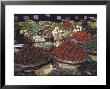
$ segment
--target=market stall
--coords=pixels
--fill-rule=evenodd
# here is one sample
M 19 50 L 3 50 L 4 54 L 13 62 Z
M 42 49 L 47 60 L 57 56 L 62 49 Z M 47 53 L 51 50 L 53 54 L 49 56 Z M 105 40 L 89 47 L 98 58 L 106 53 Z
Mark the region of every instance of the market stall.
M 29 76 L 27 75 L 34 76 L 53 76 L 72 75 L 74 76 L 79 75 L 83 76 L 84 75 L 96 75 L 97 73 L 97 24 L 96 15 L 88 15 L 85 19 L 84 15 L 79 15 L 76 19 L 75 15 L 67 15 L 59 14 L 53 15 L 55 14 L 49 15 L 45 15 L 42 14 L 38 15 L 27 15 L 27 17 L 23 15 L 14 15 L 20 17 L 16 21 L 15 19 L 14 35 L 15 33 L 14 41 L 15 39 L 14 48 L 14 72 L 15 76 Z M 23 17 L 21 20 L 19 19 Z

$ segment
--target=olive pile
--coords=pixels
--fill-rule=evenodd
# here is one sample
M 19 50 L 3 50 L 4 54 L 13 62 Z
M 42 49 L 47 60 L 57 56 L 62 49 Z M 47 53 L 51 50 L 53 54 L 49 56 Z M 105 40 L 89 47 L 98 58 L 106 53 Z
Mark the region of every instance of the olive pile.
M 49 55 L 50 55 L 48 50 L 43 48 L 35 47 L 32 45 L 24 45 L 22 49 L 18 50 L 20 51 L 15 55 L 15 62 L 16 64 L 27 65 L 32 65 L 39 66 L 46 63 L 50 61 L 51 59 Z

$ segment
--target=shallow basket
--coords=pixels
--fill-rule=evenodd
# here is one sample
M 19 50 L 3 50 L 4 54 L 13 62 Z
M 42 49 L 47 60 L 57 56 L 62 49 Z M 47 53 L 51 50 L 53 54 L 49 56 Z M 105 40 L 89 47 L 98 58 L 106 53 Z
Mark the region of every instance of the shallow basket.
M 67 64 L 74 64 L 72 65 L 77 64 L 84 62 L 88 59 L 88 55 L 87 58 L 77 61 L 70 61 L 58 58 L 54 56 L 52 56 L 53 60 L 59 62 Z
M 28 65 L 23 64 L 19 64 L 15 63 L 15 65 L 14 63 L 15 67 L 21 68 L 25 69 L 23 68 L 31 68 L 31 69 L 35 67 L 38 68 L 39 68 L 44 65 L 48 64 L 52 61 L 50 60 L 47 61 L 41 64 L 36 63 L 34 64 L 26 64 Z

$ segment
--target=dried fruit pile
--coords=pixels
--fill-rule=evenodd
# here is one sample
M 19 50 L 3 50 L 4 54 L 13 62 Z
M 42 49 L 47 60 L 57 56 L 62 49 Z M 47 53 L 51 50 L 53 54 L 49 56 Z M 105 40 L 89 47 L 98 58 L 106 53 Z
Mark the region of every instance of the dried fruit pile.
M 77 39 L 75 40 L 82 42 L 86 42 L 92 39 L 92 38 L 91 34 L 83 30 L 78 32 L 77 32 L 73 35 L 73 39 Z
M 51 60 L 49 55 L 50 55 L 48 50 L 43 48 L 35 47 L 32 45 L 26 45 L 21 49 L 19 51 L 15 56 L 15 62 L 16 64 L 27 65 L 33 65 L 38 66 L 46 63 L 50 61 Z
M 61 60 L 64 61 L 64 60 L 71 61 L 80 62 L 85 60 L 88 55 L 87 54 L 85 50 L 77 44 L 73 43 L 69 41 L 66 41 L 59 46 L 53 49 L 52 54 L 52 55 L 56 60 L 61 61 Z

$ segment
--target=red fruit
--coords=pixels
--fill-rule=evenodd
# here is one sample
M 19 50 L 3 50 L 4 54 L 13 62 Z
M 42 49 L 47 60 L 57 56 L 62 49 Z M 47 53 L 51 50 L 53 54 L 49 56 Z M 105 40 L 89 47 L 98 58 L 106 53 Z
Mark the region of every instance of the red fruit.
M 59 58 L 56 60 L 63 59 L 61 60 L 75 61 L 82 60 L 86 58 L 87 54 L 84 49 L 79 46 L 79 45 L 66 41 L 67 42 L 65 42 L 58 47 L 54 48 L 52 52 L 52 55 L 56 57 L 57 58 Z

